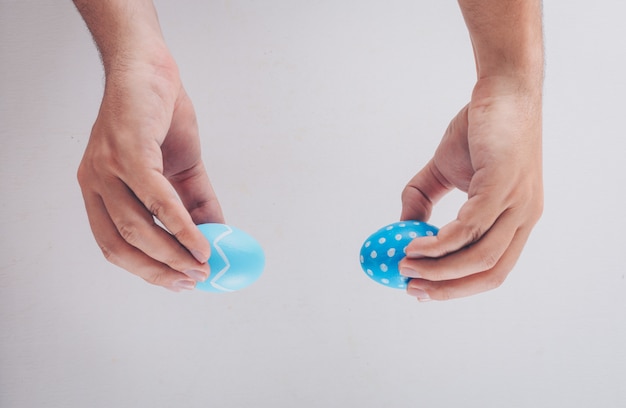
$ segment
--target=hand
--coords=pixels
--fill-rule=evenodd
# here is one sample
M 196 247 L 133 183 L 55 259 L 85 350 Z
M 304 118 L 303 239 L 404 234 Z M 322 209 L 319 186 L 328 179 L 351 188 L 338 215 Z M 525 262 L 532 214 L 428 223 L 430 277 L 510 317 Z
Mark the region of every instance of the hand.
M 468 193 L 468 200 L 459 211 L 457 219 L 441 228 L 437 236 L 417 238 L 407 247 L 407 256 L 400 264 L 401 274 L 412 278 L 406 291 L 420 300 L 443 300 L 471 295 L 498 287 L 502 283 L 517 261 L 533 227 L 541 216 L 543 202 L 541 147 L 541 100 L 540 91 L 527 91 L 510 80 L 499 78 L 478 81 L 470 103 L 462 109 L 451 122 L 432 160 L 409 182 L 402 195 L 402 219 L 428 220 L 435 203 L 454 187 Z
M 180 82 L 176 66 L 170 58 L 163 58 L 163 63 L 156 65 L 134 62 L 108 73 L 103 100 L 78 172 L 78 178 L 82 191 L 92 231 L 105 257 L 111 262 L 139 276 L 149 282 L 175 291 L 194 288 L 196 282 L 205 280 L 211 272 L 207 263 L 210 253 L 210 245 L 194 224 L 209 222 L 224 222 L 220 207 L 210 183 L 201 158 L 197 123 L 192 104 Z M 155 218 L 161 222 L 165 229 L 155 223 Z

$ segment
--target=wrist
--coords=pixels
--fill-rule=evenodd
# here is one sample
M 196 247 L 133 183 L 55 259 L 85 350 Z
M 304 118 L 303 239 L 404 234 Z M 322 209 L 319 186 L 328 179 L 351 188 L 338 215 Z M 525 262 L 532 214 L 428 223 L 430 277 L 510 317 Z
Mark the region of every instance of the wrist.
M 156 10 L 151 0 L 134 0 L 130 3 L 126 0 L 74 0 L 75 5 L 86 23 L 97 45 L 105 71 L 106 76 L 122 71 L 135 69 L 139 67 L 155 67 L 159 71 L 177 71 L 176 66 L 163 39 Z
M 145 98 L 146 92 L 166 106 L 174 106 L 181 90 L 182 86 L 177 66 L 169 53 L 155 54 L 146 57 L 121 60 L 105 69 L 105 95 L 118 101 L 128 99 L 130 92 L 140 92 Z
M 543 94 L 542 83 L 518 78 L 501 76 L 501 77 L 494 76 L 480 79 L 475 84 L 472 92 L 470 104 L 470 110 L 490 110 L 496 106 L 508 106 L 519 113 L 524 112 L 524 117 L 529 118 L 534 117 L 540 120 L 542 115 Z
M 121 34 L 115 39 L 113 44 L 103 45 L 98 43 L 105 72 L 106 77 L 122 72 L 144 69 L 168 75 L 178 76 L 178 71 L 176 63 L 157 28 L 153 27 L 149 24 L 145 24 L 139 23 L 126 33 Z
M 543 74 L 543 32 L 540 0 L 459 0 L 459 4 L 469 31 L 476 63 L 477 75 L 479 81 L 486 78 L 507 78 L 520 84 L 542 82 Z
M 521 88 L 541 86 L 543 82 L 544 70 L 543 50 L 542 41 L 535 42 L 537 43 L 523 44 L 518 44 L 514 50 L 475 46 L 474 49 L 476 61 L 477 81 L 487 80 L 491 78 L 500 78 L 511 83 L 517 83 Z
M 161 47 L 145 48 L 141 51 L 129 53 L 123 53 L 113 56 L 103 63 L 105 70 L 105 79 L 107 83 L 119 78 L 130 77 L 134 75 L 141 75 L 145 78 L 151 78 L 158 79 L 166 83 L 174 83 L 178 84 L 180 80 L 178 67 L 174 59 L 167 48 L 165 46 Z

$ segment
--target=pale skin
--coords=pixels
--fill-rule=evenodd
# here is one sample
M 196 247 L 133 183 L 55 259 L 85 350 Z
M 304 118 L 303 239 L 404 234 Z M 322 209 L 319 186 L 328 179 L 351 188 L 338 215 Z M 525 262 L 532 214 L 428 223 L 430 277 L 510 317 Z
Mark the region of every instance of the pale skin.
M 433 158 L 408 184 L 402 195 L 402 219 L 427 220 L 435 203 L 454 187 L 467 192 L 468 198 L 455 220 L 441 228 L 437 236 L 416 239 L 407 247 L 407 256 L 400 264 L 401 274 L 412 278 L 406 292 L 422 301 L 433 299 L 442 300 L 472 295 L 498 287 L 512 269 L 520 255 L 532 229 L 541 216 L 543 205 L 541 138 L 542 134 L 542 114 L 543 48 L 540 1 L 460 0 L 460 5 L 470 33 L 476 60 L 478 78 L 469 102 L 451 122 Z
M 191 289 L 209 276 L 210 245 L 194 225 L 206 222 L 225 222 L 221 209 L 201 159 L 199 134 L 193 106 L 182 85 L 176 64 L 164 42 L 154 6 L 149 0 L 73 0 L 95 39 L 104 65 L 106 82 L 103 100 L 78 172 L 78 177 L 94 237 L 108 260 L 152 283 L 175 291 Z M 402 194 L 402 219 L 428 220 L 434 206 L 443 195 L 455 188 L 468 192 L 468 198 L 454 221 L 442 227 L 437 237 L 416 238 L 407 249 L 407 257 L 400 263 L 401 273 L 412 278 L 406 292 L 421 301 L 451 299 L 475 294 L 498 287 L 512 269 L 542 211 L 543 199 L 541 159 L 541 113 L 543 70 L 543 48 L 540 0 L 460 0 L 460 5 L 472 40 L 477 68 L 477 81 L 469 103 L 451 122 L 433 158 L 408 184 Z
M 176 291 L 193 289 L 198 281 L 205 281 L 211 272 L 207 262 L 210 255 L 210 245 L 194 225 L 206 222 L 224 222 L 222 212 L 202 162 L 197 122 L 193 106 L 181 83 L 176 65 L 163 41 L 156 13 L 151 1 L 101 0 L 76 1 L 76 5 L 89 27 L 100 51 L 105 69 L 105 90 L 100 110 L 92 130 L 89 142 L 78 170 L 78 175 L 92 231 L 107 260 L 152 283 Z M 167 231 L 156 224 L 153 215 L 165 226 Z

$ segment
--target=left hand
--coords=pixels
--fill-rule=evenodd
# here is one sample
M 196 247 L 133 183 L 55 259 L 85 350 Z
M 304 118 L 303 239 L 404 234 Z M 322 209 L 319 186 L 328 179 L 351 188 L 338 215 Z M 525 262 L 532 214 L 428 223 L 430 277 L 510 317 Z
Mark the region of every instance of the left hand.
M 471 100 L 451 121 L 433 158 L 408 184 L 402 194 L 402 220 L 428 220 L 435 202 L 455 187 L 468 193 L 468 199 L 461 208 L 455 220 L 441 228 L 437 236 L 416 238 L 407 248 L 407 256 L 400 264 L 401 274 L 411 278 L 406 292 L 420 300 L 444 300 L 472 295 L 492 289 L 501 285 L 519 257 L 532 229 L 541 216 L 543 205 L 541 142 L 541 90 L 528 90 L 511 80 L 504 78 L 480 79 L 475 88 Z

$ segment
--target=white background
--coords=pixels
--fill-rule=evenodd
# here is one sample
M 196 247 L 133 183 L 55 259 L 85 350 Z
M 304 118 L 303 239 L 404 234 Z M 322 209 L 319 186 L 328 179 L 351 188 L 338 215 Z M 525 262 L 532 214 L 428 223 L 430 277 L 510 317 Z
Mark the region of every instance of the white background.
M 373 283 L 359 270 L 358 253 L 362 241 L 376 229 L 399 218 L 401 188 L 430 157 L 449 120 L 468 99 L 475 75 L 471 47 L 458 7 L 454 1 L 159 1 L 157 5 L 165 34 L 198 113 L 205 160 L 229 223 L 249 232 L 264 245 L 268 262 L 263 278 L 250 288 L 233 294 L 174 293 L 152 286 L 106 262 L 92 238 L 75 175 L 102 94 L 103 76 L 95 47 L 70 1 L 0 1 L 0 407 L 446 407 L 622 407 L 626 405 L 626 311 L 624 186 L 626 182 L 624 127 L 626 52 L 623 2 L 548 1 L 545 6 L 547 65 L 544 113 L 546 210 L 514 271 L 501 288 L 485 294 L 455 301 L 420 304 L 405 294 Z M 458 193 L 443 201 L 431 220 L 439 226 L 453 219 L 464 195 Z

